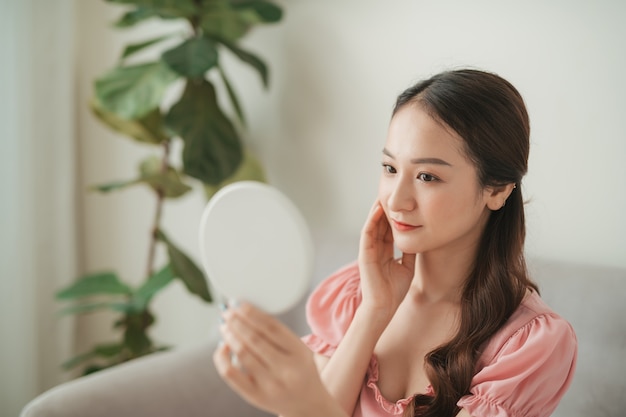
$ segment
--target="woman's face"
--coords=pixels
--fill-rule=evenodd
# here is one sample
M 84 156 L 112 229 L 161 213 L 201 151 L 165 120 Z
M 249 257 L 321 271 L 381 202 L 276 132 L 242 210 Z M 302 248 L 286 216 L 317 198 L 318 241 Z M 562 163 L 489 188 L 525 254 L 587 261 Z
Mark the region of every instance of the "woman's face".
M 383 153 L 383 164 L 378 196 L 392 229 L 395 243 L 398 249 L 405 253 L 447 252 L 451 254 L 466 250 L 475 250 L 489 215 L 489 207 L 500 207 L 500 202 L 494 200 L 497 196 L 488 188 L 480 188 L 476 168 L 463 151 L 463 140 L 450 128 L 432 118 L 418 104 L 408 104 L 399 110 L 391 120 Z

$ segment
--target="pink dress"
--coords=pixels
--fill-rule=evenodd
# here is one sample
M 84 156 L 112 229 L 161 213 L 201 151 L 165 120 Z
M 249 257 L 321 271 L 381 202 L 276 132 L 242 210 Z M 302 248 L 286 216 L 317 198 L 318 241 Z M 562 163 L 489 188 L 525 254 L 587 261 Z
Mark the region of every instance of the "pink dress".
M 522 303 L 513 315 L 486 345 L 478 362 L 477 371 L 472 380 L 469 394 L 460 398 L 457 404 L 476 417 L 531 417 L 550 416 L 569 386 L 572 379 L 577 355 L 577 342 L 575 334 L 570 324 L 551 310 L 541 299 L 537 293 L 532 292 Z M 331 356 L 347 330 L 361 300 L 359 272 L 357 264 L 353 263 L 341 269 L 322 282 L 309 298 L 307 305 L 307 319 L 312 333 L 303 337 L 304 342 L 316 353 Z M 378 387 L 378 366 L 376 358 L 373 354 L 353 416 L 380 417 L 401 415 L 412 399 L 408 398 L 392 402 L 383 397 Z

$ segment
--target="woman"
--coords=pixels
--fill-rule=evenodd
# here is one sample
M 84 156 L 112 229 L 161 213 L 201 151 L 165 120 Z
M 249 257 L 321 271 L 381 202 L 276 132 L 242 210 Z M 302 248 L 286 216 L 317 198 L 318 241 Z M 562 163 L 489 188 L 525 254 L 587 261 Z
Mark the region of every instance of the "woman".
M 523 252 L 525 225 L 521 181 L 526 172 L 529 149 L 529 120 L 522 97 L 510 83 L 495 74 L 476 70 L 456 70 L 438 74 L 407 89 L 397 98 L 384 147 L 378 197 L 362 229 L 358 261 L 341 269 L 322 283 L 308 299 L 307 316 L 312 333 L 300 340 L 281 324 L 248 304 L 225 311 L 222 332 L 225 343 L 215 352 L 214 361 L 222 377 L 249 402 L 268 411 L 288 417 L 319 416 L 456 416 L 461 417 L 550 416 L 572 380 L 578 346 L 572 327 L 542 302 L 535 284 L 529 279 Z M 238 357 L 237 367 L 229 361 L 231 353 Z M 394 259 L 394 247 L 403 254 Z

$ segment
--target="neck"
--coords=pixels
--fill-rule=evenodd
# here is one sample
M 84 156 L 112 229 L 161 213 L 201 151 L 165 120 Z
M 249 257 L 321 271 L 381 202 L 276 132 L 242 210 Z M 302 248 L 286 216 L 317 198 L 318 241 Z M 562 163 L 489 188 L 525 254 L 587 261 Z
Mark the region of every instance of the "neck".
M 436 302 L 440 301 L 460 303 L 465 282 L 474 264 L 475 248 L 469 249 L 452 254 L 448 252 L 431 252 L 418 254 L 416 258 L 415 273 L 409 292 L 410 296 L 417 302 Z

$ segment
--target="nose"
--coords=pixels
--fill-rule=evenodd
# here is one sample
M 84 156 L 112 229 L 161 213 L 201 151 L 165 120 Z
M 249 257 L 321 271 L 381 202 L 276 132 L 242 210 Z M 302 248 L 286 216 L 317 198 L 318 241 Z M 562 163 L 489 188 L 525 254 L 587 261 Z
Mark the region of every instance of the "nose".
M 407 178 L 397 177 L 392 185 L 390 194 L 389 194 L 387 203 L 390 210 L 395 212 L 410 211 L 414 210 L 416 208 L 417 204 L 414 193 L 415 193 L 412 178 Z

